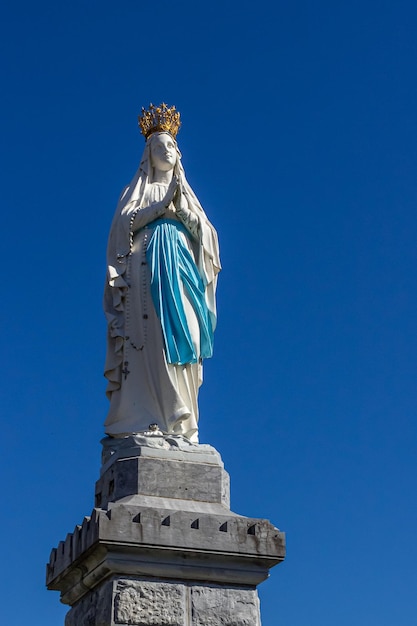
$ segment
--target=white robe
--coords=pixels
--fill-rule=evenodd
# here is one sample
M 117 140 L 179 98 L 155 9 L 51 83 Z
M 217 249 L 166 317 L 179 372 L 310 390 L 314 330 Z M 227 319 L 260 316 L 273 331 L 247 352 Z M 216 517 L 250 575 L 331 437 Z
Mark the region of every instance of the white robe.
M 108 336 L 105 374 L 109 381 L 107 392 L 110 402 L 110 409 L 105 424 L 105 431 L 109 436 L 120 437 L 148 430 L 150 424 L 156 423 L 163 432 L 182 434 L 194 442 L 198 442 L 198 390 L 202 380 L 202 362 L 180 365 L 167 363 L 161 326 L 154 307 L 150 287 L 150 271 L 146 261 L 146 248 L 153 230 L 153 221 L 158 218 L 152 203 L 158 202 L 164 198 L 167 186 L 147 181 L 142 187 L 140 199 L 132 200 L 132 188 L 139 185 L 137 175 L 128 188 L 128 203 L 122 202 L 127 192 L 123 194 L 111 228 L 108 250 L 108 269 L 105 293 L 104 307 L 108 323 Z M 180 235 L 190 251 L 206 285 L 206 300 L 215 321 L 215 297 L 216 275 L 220 268 L 216 234 L 187 183 L 181 169 L 189 208 L 198 218 L 200 235 L 187 237 L 184 233 Z M 197 356 L 200 352 L 199 325 L 193 308 L 183 290 L 182 296 L 189 329 Z M 138 232 L 132 233 L 133 215 Z

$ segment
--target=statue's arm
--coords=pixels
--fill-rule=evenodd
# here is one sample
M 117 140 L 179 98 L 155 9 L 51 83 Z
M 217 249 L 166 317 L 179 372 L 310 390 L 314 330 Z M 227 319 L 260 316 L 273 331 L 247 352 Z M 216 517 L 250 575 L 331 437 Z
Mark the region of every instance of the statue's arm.
M 176 210 L 176 214 L 187 229 L 191 234 L 193 236 L 198 239 L 199 237 L 199 221 L 198 216 L 192 213 L 188 207 L 186 199 L 182 193 L 179 193 L 174 200 Z
M 131 229 L 134 233 L 144 227 L 151 222 L 161 217 L 165 214 L 166 208 L 164 201 L 156 202 L 146 207 L 141 208 L 137 208 L 133 211 L 131 219 Z

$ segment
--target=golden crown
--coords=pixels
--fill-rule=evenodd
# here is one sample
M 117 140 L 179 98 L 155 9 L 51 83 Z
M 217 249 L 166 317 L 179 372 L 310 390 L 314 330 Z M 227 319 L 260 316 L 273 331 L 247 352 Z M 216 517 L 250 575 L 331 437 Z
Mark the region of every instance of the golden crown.
M 154 132 L 167 132 L 175 138 L 181 125 L 180 120 L 180 113 L 176 110 L 175 106 L 169 107 L 164 103 L 158 106 L 156 106 L 151 103 L 148 110 L 142 107 L 142 115 L 138 115 L 138 122 L 142 133 L 146 139 Z

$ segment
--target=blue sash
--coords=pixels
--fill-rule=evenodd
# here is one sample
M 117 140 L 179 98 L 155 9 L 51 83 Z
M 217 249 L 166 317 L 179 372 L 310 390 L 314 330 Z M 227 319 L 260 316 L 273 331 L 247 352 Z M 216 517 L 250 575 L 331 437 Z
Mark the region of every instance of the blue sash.
M 211 321 L 205 298 L 205 286 L 192 257 L 180 234 L 182 231 L 188 238 L 188 232 L 182 223 L 175 220 L 165 219 L 159 219 L 149 225 L 154 229 L 149 241 L 146 256 L 151 272 L 151 293 L 156 312 L 160 320 L 164 339 L 167 362 L 176 364 L 195 363 L 201 358 L 207 358 L 212 356 L 213 348 L 213 333 Z M 200 331 L 200 354 L 196 354 L 188 326 L 181 293 L 180 281 L 191 303 L 197 318 Z

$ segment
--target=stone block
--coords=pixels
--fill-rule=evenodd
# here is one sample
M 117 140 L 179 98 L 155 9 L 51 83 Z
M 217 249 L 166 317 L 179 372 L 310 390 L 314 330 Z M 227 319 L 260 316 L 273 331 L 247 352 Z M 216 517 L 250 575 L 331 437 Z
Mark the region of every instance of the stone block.
M 104 472 L 96 483 L 95 502 L 97 507 L 104 508 L 111 502 L 115 502 L 130 496 L 140 496 L 220 504 L 228 508 L 230 504 L 230 487 L 229 476 L 220 464 L 198 463 L 191 460 L 173 460 L 138 456 L 138 457 L 118 459 Z
M 65 626 L 112 626 L 113 596 L 113 590 L 114 584 L 112 580 L 106 580 L 92 592 L 84 596 L 82 600 L 75 605 L 67 614 L 65 620 Z
M 152 626 L 183 626 L 186 622 L 186 593 L 187 589 L 185 585 L 163 582 L 127 580 L 119 580 L 115 585 L 114 614 L 114 623 L 119 625 Z
M 68 613 L 66 617 L 65 626 L 260 626 L 260 612 L 258 595 L 256 589 L 244 587 L 229 587 L 205 584 L 197 585 L 180 581 L 171 581 L 164 579 L 156 579 L 148 580 L 136 577 L 114 577 L 103 583 L 92 592 L 77 603 Z
M 192 626 L 260 626 L 260 619 L 259 598 L 256 590 L 229 588 L 210 586 L 191 586 L 191 600 Z

